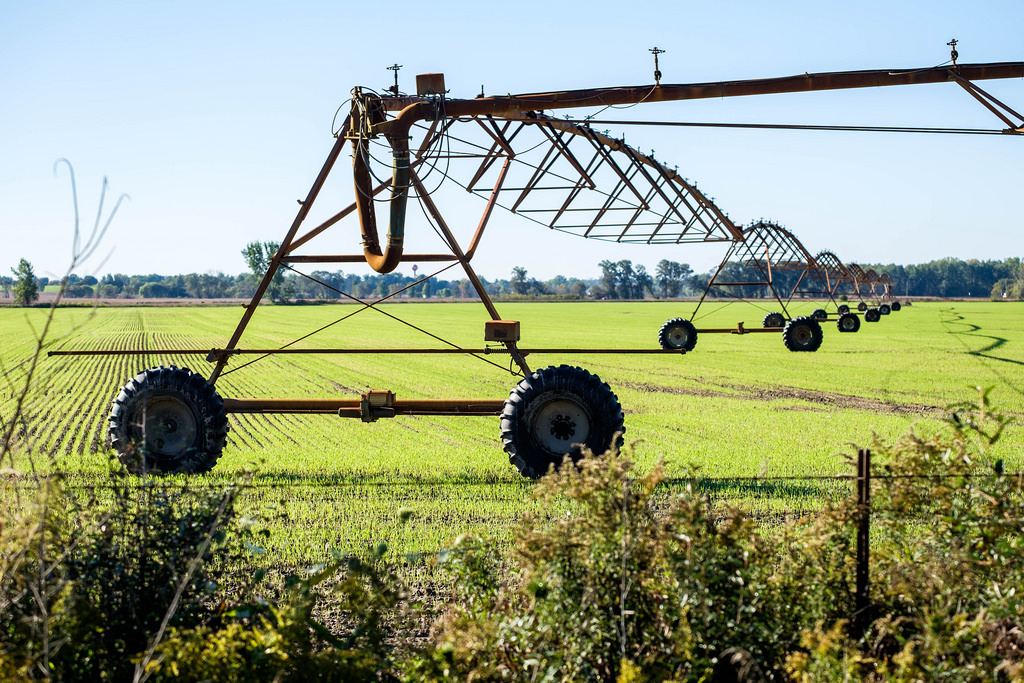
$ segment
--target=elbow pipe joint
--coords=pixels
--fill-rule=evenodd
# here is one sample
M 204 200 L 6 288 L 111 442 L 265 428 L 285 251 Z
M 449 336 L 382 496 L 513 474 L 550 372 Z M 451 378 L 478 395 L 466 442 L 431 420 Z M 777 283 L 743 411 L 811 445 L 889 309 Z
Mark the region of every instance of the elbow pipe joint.
M 429 103 L 416 103 L 403 110 L 387 128 L 385 136 L 392 148 L 393 158 L 391 197 L 389 204 L 389 222 L 386 242 L 382 248 L 378 233 L 373 196 L 372 177 L 369 168 L 369 153 L 365 143 L 369 140 L 360 133 L 353 138 L 353 165 L 356 203 L 363 243 L 364 258 L 373 270 L 380 273 L 391 273 L 402 260 L 406 214 L 410 177 L 410 166 L 409 131 L 415 122 L 427 116 L 431 110 Z M 362 116 L 371 108 L 363 107 L 361 112 L 353 111 L 354 117 Z M 354 124 L 352 129 L 362 131 L 367 129 Z

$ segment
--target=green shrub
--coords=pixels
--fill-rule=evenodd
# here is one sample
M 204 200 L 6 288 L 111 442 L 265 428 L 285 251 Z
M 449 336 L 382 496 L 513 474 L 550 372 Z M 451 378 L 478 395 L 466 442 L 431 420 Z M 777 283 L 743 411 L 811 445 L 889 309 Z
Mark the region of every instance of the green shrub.
M 986 462 L 986 448 L 1000 437 L 1006 421 L 991 414 L 984 393 L 977 409 L 961 406 L 946 431 L 924 437 L 912 431 L 893 444 L 874 442 L 870 616 L 867 634 L 858 639 L 848 627 L 854 613 L 855 533 L 861 511 L 852 496 L 809 517 L 769 529 L 761 528 L 737 509 L 714 507 L 694 486 L 668 496 L 659 468 L 640 480 L 630 479 L 631 463 L 616 454 L 585 456 L 578 469 L 568 466 L 542 480 L 535 491 L 547 515 L 524 517 L 511 555 L 499 559 L 483 539 L 460 539 L 446 558 L 455 575 L 456 601 L 439 623 L 433 648 L 410 668 L 412 677 L 433 680 L 779 680 L 824 681 L 1023 680 L 1024 672 L 1024 497 L 1019 478 L 1004 475 L 1001 462 Z
M 663 479 L 660 467 L 641 480 L 630 479 L 631 463 L 613 452 L 599 458 L 588 453 L 576 468 L 567 465 L 538 483 L 536 495 L 552 513 L 544 518 L 527 516 L 520 525 L 517 543 L 507 564 L 494 560 L 481 542 L 463 542 L 452 549 L 450 562 L 457 578 L 458 600 L 440 624 L 435 648 L 415 675 L 441 680 L 646 680 L 700 680 L 744 670 L 751 675 L 773 676 L 796 646 L 802 631 L 848 607 L 846 545 L 840 535 L 824 533 L 815 525 L 782 534 L 782 542 L 768 543 L 756 525 L 739 510 L 716 508 L 692 486 L 670 497 L 658 491 Z
M 288 580 L 285 594 L 279 603 L 259 599 L 230 610 L 225 617 L 231 619 L 220 629 L 202 627 L 177 632 L 161 643 L 147 671 L 153 681 L 266 681 L 303 683 L 310 680 L 345 681 L 397 681 L 392 655 L 391 632 L 384 621 L 396 619 L 405 592 L 391 567 L 382 560 L 387 547 L 380 545 L 366 561 L 352 556 Z M 341 611 L 341 623 L 330 629 L 314 617 L 315 606 L 330 601 Z M 334 585 L 325 591 L 317 591 L 332 581 Z
M 40 487 L 37 497 L 7 509 L 0 530 L 0 662 L 29 679 L 54 677 L 64 680 L 114 681 L 131 680 L 135 659 L 158 642 L 166 627 L 189 627 L 218 622 L 220 615 L 214 596 L 224 564 L 211 563 L 215 550 L 224 548 L 225 533 L 233 514 L 234 489 L 207 493 L 183 491 L 156 481 L 129 487 L 113 481 L 110 488 L 93 489 L 76 496 L 57 478 Z
M 950 421 L 950 430 L 926 436 L 912 430 L 892 445 L 876 441 L 872 448 L 874 476 L 879 480 L 872 493 L 871 601 L 874 620 L 860 643 L 811 632 L 804 634 L 808 652 L 790 657 L 790 673 L 800 680 L 821 680 L 806 676 L 817 670 L 851 670 L 857 678 L 890 681 L 944 680 L 971 681 L 1024 680 L 1024 490 L 1019 476 L 1006 476 L 1001 461 L 988 461 L 986 448 L 999 439 L 1007 420 L 991 413 L 984 391 L 978 407 L 961 406 Z
M 540 480 L 534 490 L 540 513 L 523 515 L 510 552 L 500 554 L 488 540 L 464 535 L 437 559 L 453 573 L 453 596 L 427 644 L 415 647 L 407 638 L 405 589 L 382 544 L 363 559 L 349 556 L 288 579 L 276 598 L 257 596 L 261 575 L 246 590 L 226 589 L 225 567 L 240 565 L 233 513 L 235 488 L 205 493 L 176 488 L 160 479 L 126 484 L 115 476 L 108 487 L 77 493 L 57 477 L 43 484 L 36 496 L 10 497 L 0 522 L 0 680 L 173 681 L 640 681 L 779 680 L 960 681 L 1024 681 L 1024 483 L 986 455 L 1008 421 L 991 413 L 984 391 L 978 406 L 959 406 L 945 430 L 925 435 L 912 430 L 891 445 L 877 440 L 872 446 L 870 613 L 864 636 L 852 633 L 855 533 L 862 511 L 852 496 L 801 519 L 765 528 L 737 509 L 711 503 L 696 478 L 682 489 L 665 481 L 660 467 L 637 479 L 630 461 L 615 452 L 586 457 Z

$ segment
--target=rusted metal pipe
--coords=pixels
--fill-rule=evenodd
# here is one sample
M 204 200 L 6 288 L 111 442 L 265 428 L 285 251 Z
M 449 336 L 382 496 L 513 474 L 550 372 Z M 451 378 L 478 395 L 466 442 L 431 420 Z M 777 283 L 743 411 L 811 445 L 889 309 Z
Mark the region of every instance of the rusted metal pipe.
M 227 413 L 307 413 L 338 414 L 343 417 L 361 417 L 360 408 L 363 398 L 316 399 L 262 398 L 249 398 L 245 399 L 229 398 L 222 399 Z M 393 411 L 393 415 L 470 415 L 491 416 L 500 414 L 504 406 L 504 399 L 396 399 L 386 407 Z
M 372 97 L 356 96 L 353 106 L 353 118 L 362 117 L 351 133 L 353 148 L 353 175 L 357 209 L 363 241 L 364 260 L 378 273 L 391 273 L 402 260 L 406 210 L 409 186 L 410 158 L 409 142 L 411 126 L 417 121 L 425 118 L 432 108 L 428 103 L 418 103 L 407 108 L 405 116 L 398 125 L 390 126 L 385 134 L 392 148 L 393 157 L 392 182 L 392 191 L 387 242 L 382 250 L 380 243 L 372 194 L 372 178 L 369 168 L 369 150 L 364 148 L 368 143 L 369 136 L 376 134 L 375 127 L 385 124 L 382 113 L 378 106 L 380 99 Z
M 127 349 L 56 350 L 48 352 L 47 356 L 88 356 L 175 355 L 206 355 L 211 362 L 223 357 L 247 355 L 301 355 L 306 354 L 343 355 L 460 354 L 487 355 L 510 355 L 508 348 L 485 347 L 481 348 L 309 348 L 249 349 Z M 621 354 L 637 355 L 658 354 L 680 354 L 679 349 L 643 348 L 636 349 L 620 348 L 536 348 L 517 350 L 524 355 L 533 354 Z M 698 330 L 702 332 L 736 332 L 732 327 L 709 330 Z
M 498 114 L 508 111 L 526 111 L 655 102 L 859 88 L 937 83 L 956 80 L 956 76 L 968 80 L 1004 79 L 1024 77 L 1024 61 L 959 65 L 955 68 L 942 67 L 809 73 L 784 77 L 684 84 L 667 84 L 585 89 L 479 98 L 471 100 L 445 100 L 444 109 L 446 116 L 461 116 L 485 114 Z M 381 102 L 388 111 L 405 110 L 425 102 L 422 98 L 385 98 Z
M 602 88 L 477 98 L 470 100 L 438 98 L 384 97 L 356 95 L 353 108 L 353 119 L 363 119 L 354 127 L 353 145 L 365 144 L 366 137 L 384 134 L 393 148 L 393 182 L 387 248 L 380 248 L 371 193 L 371 179 L 364 150 L 357 149 L 354 156 L 356 193 L 366 261 L 378 273 L 392 272 L 401 259 L 409 181 L 409 131 L 420 120 L 447 117 L 491 115 L 506 118 L 519 118 L 523 113 L 554 109 L 783 93 L 934 83 L 949 81 L 1012 78 L 1024 77 L 1024 61 L 917 69 L 829 72 L 776 78 L 677 85 L 656 85 Z M 385 120 L 384 111 L 400 111 L 393 120 Z

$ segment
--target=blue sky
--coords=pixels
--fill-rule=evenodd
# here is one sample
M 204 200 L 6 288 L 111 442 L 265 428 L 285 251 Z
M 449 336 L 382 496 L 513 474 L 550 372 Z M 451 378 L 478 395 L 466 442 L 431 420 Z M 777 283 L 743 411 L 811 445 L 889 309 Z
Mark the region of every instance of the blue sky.
M 102 177 L 110 178 L 109 207 L 120 193 L 129 194 L 96 256 L 79 273 L 244 272 L 240 251 L 248 240 L 280 240 L 332 145 L 331 120 L 356 84 L 380 90 L 392 81 L 387 66 L 398 62 L 403 90 L 413 91 L 415 73 L 444 72 L 451 97 L 550 90 L 651 83 L 653 66 L 649 48 L 660 46 L 663 83 L 678 83 L 783 76 L 806 72 L 934 66 L 949 60 L 947 41 L 956 36 L 961 62 L 1024 61 L 1024 2 L 753 2 L 600 2 L 519 6 L 503 3 L 179 1 L 69 2 L 7 0 L 0 14 L 0 271 L 27 257 L 40 275 L 60 276 L 70 260 L 73 210 L 66 171 L 53 172 L 55 160 L 67 157 L 75 167 L 84 228 L 95 216 Z M 617 131 L 696 181 L 738 224 L 768 218 L 792 230 L 812 253 L 830 248 L 845 261 L 916 263 L 946 256 L 993 259 L 1024 255 L 1022 137 L 645 128 Z M 998 128 L 997 120 L 953 84 L 641 105 L 615 116 L 662 120 Z M 628 258 L 651 269 L 664 257 L 707 270 L 722 260 L 724 245 L 664 247 L 608 245 L 550 232 L 507 215 L 493 223 L 473 265 L 485 278 L 506 277 L 517 264 L 536 277 L 597 275 L 599 260 Z M 1024 79 L 978 83 L 1017 110 L 1024 110 Z M 352 201 L 343 187 L 319 200 L 326 214 Z

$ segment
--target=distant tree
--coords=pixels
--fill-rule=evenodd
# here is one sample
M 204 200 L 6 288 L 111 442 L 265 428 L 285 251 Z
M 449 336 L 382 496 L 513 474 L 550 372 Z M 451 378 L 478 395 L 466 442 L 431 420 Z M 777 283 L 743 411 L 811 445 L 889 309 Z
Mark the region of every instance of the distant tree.
M 529 289 L 529 284 L 527 278 L 527 270 L 521 266 L 517 266 L 512 269 L 512 276 L 509 281 L 509 284 L 513 294 L 524 295 L 528 293 Z
M 644 298 L 645 292 L 649 292 L 653 297 L 657 296 L 654 290 L 654 281 L 643 265 L 638 265 L 635 272 L 635 278 L 637 293 L 639 295 L 635 298 Z
M 512 276 L 508 282 L 508 288 L 511 294 L 529 296 L 541 296 L 549 293 L 548 288 L 542 283 L 534 278 L 527 277 L 527 269 L 518 266 L 513 268 Z
M 166 298 L 172 295 L 163 284 L 156 282 L 147 282 L 140 287 L 139 292 L 139 296 L 143 298 Z
M 616 282 L 619 298 L 628 299 L 639 298 L 636 294 L 636 285 L 635 274 L 631 260 L 626 259 L 617 262 L 617 280 Z
M 319 282 L 324 284 L 316 284 L 314 289 L 316 298 L 327 299 L 338 299 L 341 295 L 337 292 L 344 289 L 344 275 L 341 271 L 335 272 L 316 270 L 310 274 Z
M 255 241 L 247 244 L 241 252 L 247 264 L 257 281 L 261 280 L 280 246 L 278 242 L 261 242 Z M 268 287 L 266 293 L 274 302 L 285 303 L 292 294 L 282 272 L 279 268 Z
M 688 264 L 682 264 L 671 260 L 663 259 L 657 264 L 656 271 L 657 282 L 663 296 L 670 298 L 678 296 L 686 284 L 687 279 L 692 275 L 692 270 Z
M 92 296 L 94 292 L 94 288 L 81 282 L 80 282 L 74 285 L 68 286 L 65 289 L 64 296 L 68 298 L 88 298 Z
M 11 290 L 14 284 L 13 278 L 6 276 L 0 276 L 0 291 L 2 291 L 5 298 L 10 298 Z
M 619 298 L 616 289 L 619 279 L 619 264 L 608 260 L 603 260 L 598 264 L 602 271 L 601 282 L 601 289 L 604 295 L 609 298 Z
M 14 304 L 20 306 L 29 306 L 39 299 L 39 290 L 37 281 L 31 264 L 25 259 L 21 259 L 17 268 L 11 270 L 15 277 L 14 288 Z
M 540 296 L 549 294 L 548 290 L 544 284 L 534 278 L 528 278 L 528 294 L 532 296 Z

